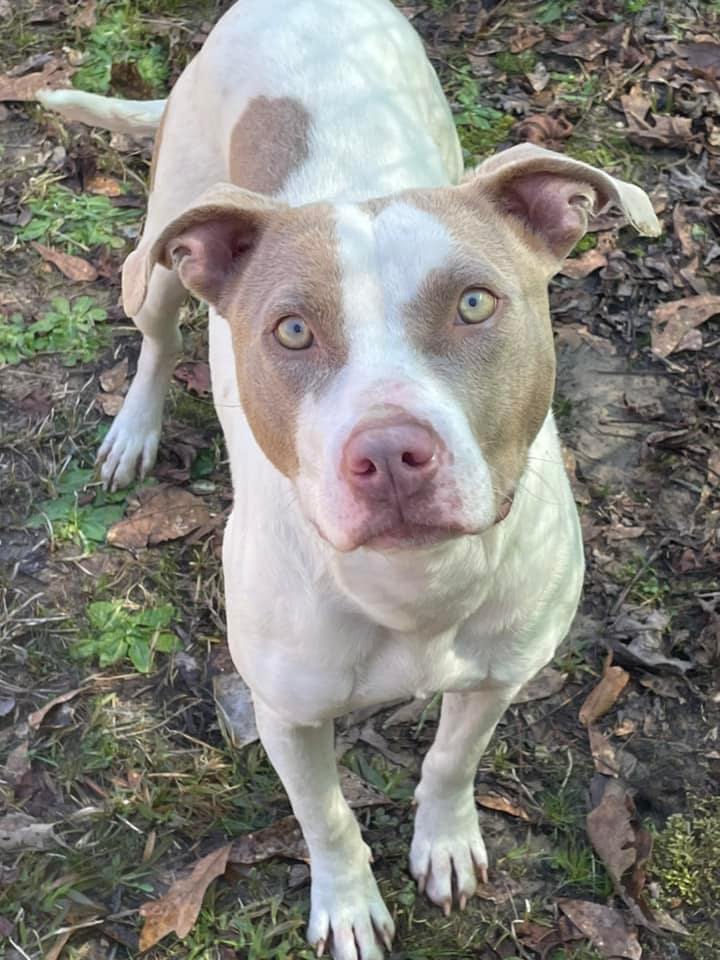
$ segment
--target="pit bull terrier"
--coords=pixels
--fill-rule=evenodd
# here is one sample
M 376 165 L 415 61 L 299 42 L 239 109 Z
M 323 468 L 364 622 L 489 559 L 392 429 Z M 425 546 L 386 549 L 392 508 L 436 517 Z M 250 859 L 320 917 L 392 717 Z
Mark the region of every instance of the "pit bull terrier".
M 555 362 L 546 284 L 584 233 L 590 213 L 614 203 L 641 234 L 656 236 L 659 225 L 645 192 L 578 161 L 527 144 L 507 149 L 464 176 L 461 149 L 448 105 L 417 34 L 388 0 L 241 0 L 222 17 L 165 102 L 126 102 L 66 91 L 41 95 L 46 106 L 113 130 L 157 131 L 147 218 L 140 244 L 123 265 L 123 302 L 144 336 L 136 378 L 99 452 L 103 481 L 114 490 L 145 474 L 155 461 L 164 399 L 181 344 L 176 315 L 188 290 L 208 303 L 213 395 L 229 452 L 235 498 L 223 550 L 229 645 L 235 665 L 252 689 L 260 737 L 285 787 L 311 853 L 312 881 L 308 937 L 320 956 L 327 947 L 337 960 L 378 960 L 391 945 L 395 927 L 374 880 L 369 851 L 339 785 L 333 749 L 333 718 L 360 707 L 443 691 L 441 718 L 417 788 L 410 868 L 421 890 L 446 912 L 466 905 L 488 865 L 472 791 L 476 769 L 495 727 L 521 686 L 549 661 L 574 617 L 583 578 L 583 553 L 578 520 L 550 408 Z

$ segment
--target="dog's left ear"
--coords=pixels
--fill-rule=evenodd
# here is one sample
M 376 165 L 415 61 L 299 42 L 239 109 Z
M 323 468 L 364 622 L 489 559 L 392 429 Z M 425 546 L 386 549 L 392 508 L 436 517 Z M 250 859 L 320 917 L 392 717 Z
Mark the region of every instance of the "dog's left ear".
M 589 165 L 566 156 L 529 144 L 522 144 L 506 150 L 486 160 L 457 188 L 469 202 L 488 201 L 513 221 L 525 239 L 547 262 L 548 275 L 553 275 L 559 268 L 563 260 L 586 232 L 589 216 L 611 205 L 619 207 L 629 223 L 642 235 L 659 236 L 661 227 L 646 193 L 638 187 L 616 179 Z

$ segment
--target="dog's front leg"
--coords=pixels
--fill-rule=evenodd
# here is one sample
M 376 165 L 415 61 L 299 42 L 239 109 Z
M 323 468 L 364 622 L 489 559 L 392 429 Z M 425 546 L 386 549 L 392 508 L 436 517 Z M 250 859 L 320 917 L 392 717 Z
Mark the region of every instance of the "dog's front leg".
M 517 691 L 517 687 L 488 687 L 479 692 L 446 693 L 443 697 L 440 721 L 435 740 L 423 762 L 421 779 L 415 793 L 417 806 L 409 866 L 420 890 L 449 915 L 454 891 L 461 910 L 476 891 L 478 873 L 485 881 L 487 868 L 487 855 L 479 826 L 474 797 L 474 779 L 479 761 L 499 720 Z
M 311 909 L 307 935 L 320 957 L 329 941 L 334 960 L 381 960 L 383 954 L 379 939 L 389 950 L 394 932 L 394 924 L 382 899 L 370 867 L 370 850 L 362 839 L 358 824 L 341 792 L 334 755 L 334 737 L 332 720 L 315 727 L 290 725 L 256 699 L 256 719 L 261 740 L 288 794 L 294 813 L 301 826 L 311 856 Z

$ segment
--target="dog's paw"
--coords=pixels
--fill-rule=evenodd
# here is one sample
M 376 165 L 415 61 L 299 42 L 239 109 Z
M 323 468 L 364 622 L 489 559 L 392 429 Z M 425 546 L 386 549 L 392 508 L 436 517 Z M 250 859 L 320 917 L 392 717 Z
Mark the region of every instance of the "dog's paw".
M 414 831 L 410 854 L 410 870 L 417 883 L 420 893 L 425 892 L 430 900 L 442 908 L 446 916 L 451 912 L 454 893 L 459 909 L 464 909 L 467 902 L 476 892 L 478 876 L 485 883 L 487 879 L 487 856 L 474 802 L 470 796 L 470 801 L 460 805 L 427 798 L 417 806 Z
M 124 405 L 116 417 L 98 452 L 96 461 L 100 468 L 100 475 L 104 488 L 114 490 L 128 486 L 138 478 L 142 479 L 154 465 L 159 443 L 162 415 L 162 397 L 158 403 L 152 396 L 143 398 L 146 402 L 140 402 L 129 393 Z
M 393 921 L 384 903 L 369 865 L 366 863 L 352 869 L 323 868 L 321 864 L 312 864 L 311 910 L 307 934 L 308 941 L 315 947 L 318 958 L 328 952 L 336 960 L 382 960 L 384 953 L 383 946 L 390 950 L 395 930 Z

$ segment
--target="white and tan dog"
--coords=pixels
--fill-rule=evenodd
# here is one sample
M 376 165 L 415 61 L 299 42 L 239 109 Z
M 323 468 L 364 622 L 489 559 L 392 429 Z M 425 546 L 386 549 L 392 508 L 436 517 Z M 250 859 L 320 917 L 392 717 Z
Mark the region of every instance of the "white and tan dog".
M 167 385 L 181 346 L 176 316 L 187 289 L 209 303 L 213 393 L 230 455 L 235 501 L 223 544 L 229 644 L 235 664 L 253 691 L 261 739 L 286 789 L 312 854 L 312 886 L 308 939 L 340 960 L 379 959 L 395 932 L 371 871 L 369 851 L 340 789 L 333 752 L 333 718 L 361 706 L 444 691 L 438 736 L 423 762 L 409 866 L 421 889 L 446 911 L 472 897 L 487 861 L 472 792 L 477 764 L 500 717 L 520 687 L 551 658 L 573 619 L 581 588 L 584 561 L 578 522 L 550 409 L 555 369 L 546 285 L 585 230 L 588 213 L 613 202 L 642 234 L 656 235 L 658 223 L 645 193 L 575 160 L 523 144 L 487 160 L 462 183 L 461 150 L 446 101 L 416 33 L 387 0 L 242 0 L 222 18 L 165 103 L 132 103 L 67 92 L 44 95 L 44 103 L 74 118 L 118 129 L 157 132 L 150 200 L 142 241 L 122 271 L 124 305 L 144 335 L 137 376 L 99 454 L 106 484 L 125 485 L 154 464 Z

